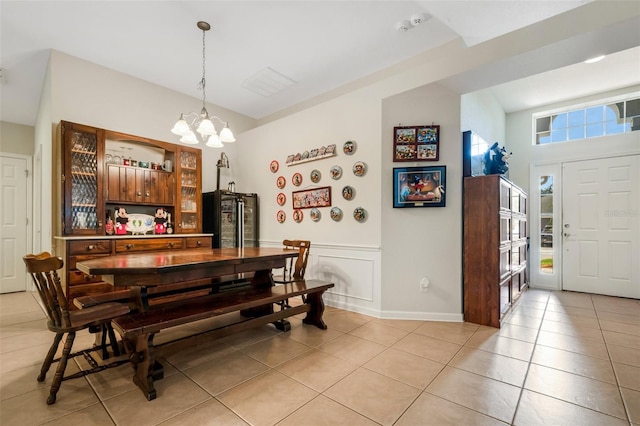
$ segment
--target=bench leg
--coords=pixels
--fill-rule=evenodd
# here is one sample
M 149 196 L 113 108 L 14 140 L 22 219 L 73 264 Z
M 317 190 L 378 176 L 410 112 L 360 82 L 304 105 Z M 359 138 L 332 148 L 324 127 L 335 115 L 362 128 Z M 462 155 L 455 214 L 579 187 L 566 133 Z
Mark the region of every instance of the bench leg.
M 307 314 L 305 318 L 303 319 L 303 323 L 316 326 L 321 329 L 326 330 L 327 326 L 324 322 L 322 318 L 325 306 L 323 300 L 322 296 L 324 292 L 318 292 L 314 293 L 307 294 L 306 299 L 306 303 L 310 305 L 310 310 Z
M 143 334 L 134 339 L 129 340 L 129 345 L 135 348 L 134 353 L 129 357 L 132 363 L 135 371 L 133 378 L 134 383 L 141 389 L 147 400 L 151 401 L 157 397 L 157 393 L 154 386 L 154 381 L 162 379 L 164 375 L 162 365 L 155 360 L 153 342 L 154 334 L 146 335 Z

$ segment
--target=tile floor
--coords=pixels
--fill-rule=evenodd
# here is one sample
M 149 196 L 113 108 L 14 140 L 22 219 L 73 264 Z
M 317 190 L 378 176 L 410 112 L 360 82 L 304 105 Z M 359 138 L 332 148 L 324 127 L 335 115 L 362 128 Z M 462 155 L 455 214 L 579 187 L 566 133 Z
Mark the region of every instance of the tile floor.
M 159 351 L 165 367 L 165 378 L 157 383 L 158 399 L 148 402 L 131 380 L 132 369 L 127 365 L 63 383 L 54 406 L 45 405 L 52 372 L 43 385 L 36 382 L 39 366 L 52 338 L 33 293 L 0 295 L 0 425 L 83 425 L 332 425 L 640 425 L 640 301 L 574 293 L 531 290 L 524 294 L 504 327 L 499 330 L 469 323 L 452 323 L 378 319 L 333 308 L 326 308 L 327 332 L 301 323 L 301 318 L 292 318 L 292 330 L 286 334 L 276 331 L 271 325 L 177 351 L 168 347 Z M 188 332 L 202 325 L 162 333 L 166 339 Z M 92 345 L 91 335 L 81 335 L 75 345 Z M 79 367 L 72 361 L 69 368 Z

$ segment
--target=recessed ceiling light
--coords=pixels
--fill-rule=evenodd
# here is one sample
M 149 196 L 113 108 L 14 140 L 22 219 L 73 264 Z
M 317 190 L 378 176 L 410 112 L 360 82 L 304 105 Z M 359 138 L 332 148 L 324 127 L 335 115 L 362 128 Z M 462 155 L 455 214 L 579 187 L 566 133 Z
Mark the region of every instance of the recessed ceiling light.
M 602 55 L 595 57 L 585 60 L 584 63 L 590 64 L 598 62 L 605 58 L 606 55 Z

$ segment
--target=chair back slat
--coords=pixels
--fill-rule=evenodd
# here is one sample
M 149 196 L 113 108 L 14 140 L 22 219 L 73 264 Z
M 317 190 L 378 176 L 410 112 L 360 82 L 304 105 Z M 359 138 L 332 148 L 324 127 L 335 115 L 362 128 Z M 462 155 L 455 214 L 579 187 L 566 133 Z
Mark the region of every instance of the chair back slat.
M 303 279 L 305 274 L 311 242 L 307 240 L 284 240 L 283 243 L 286 249 L 298 250 L 299 254 L 295 260 L 295 264 L 293 264 L 293 258 L 291 258 L 288 270 L 284 275 L 288 274 L 288 278 Z
M 64 263 L 61 258 L 53 256 L 47 252 L 43 252 L 37 255 L 29 254 L 23 257 L 27 270 L 31 276 L 36 286 L 47 315 L 52 324 L 57 327 L 71 327 L 68 303 L 65 295 L 62 289 L 60 278 L 57 272 L 63 267 Z

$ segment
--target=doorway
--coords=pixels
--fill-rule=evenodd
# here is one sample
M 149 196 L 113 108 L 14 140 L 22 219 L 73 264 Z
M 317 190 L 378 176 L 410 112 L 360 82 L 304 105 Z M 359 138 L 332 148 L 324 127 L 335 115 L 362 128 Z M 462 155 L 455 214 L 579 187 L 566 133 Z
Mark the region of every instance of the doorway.
M 562 224 L 559 230 L 562 248 L 562 289 L 566 290 L 640 299 L 640 214 L 640 155 L 627 156 L 562 163 Z
M 27 275 L 22 257 L 31 250 L 30 224 L 31 218 L 31 172 L 30 157 L 11 154 L 1 154 L 0 159 L 0 175 L 1 179 L 0 202 L 0 293 L 27 291 Z

